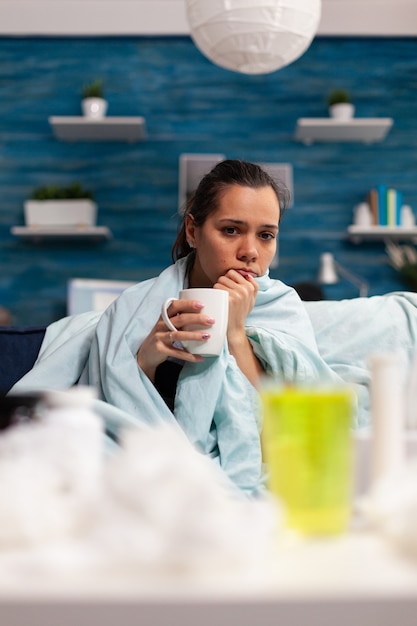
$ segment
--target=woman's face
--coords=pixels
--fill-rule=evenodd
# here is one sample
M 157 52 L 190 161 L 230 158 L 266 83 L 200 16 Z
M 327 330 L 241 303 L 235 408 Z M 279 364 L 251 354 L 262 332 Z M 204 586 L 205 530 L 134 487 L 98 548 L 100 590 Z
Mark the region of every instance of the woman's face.
M 239 185 L 233 185 L 223 191 L 218 208 L 209 215 L 202 226 L 195 226 L 190 215 L 186 220 L 187 240 L 192 243 L 195 249 L 195 260 L 190 276 L 190 287 L 212 287 L 219 277 L 233 269 L 245 275 L 249 273 L 254 277 L 262 276 L 267 270 L 275 254 L 280 212 L 279 202 L 273 189 L 267 186 L 256 189 Z

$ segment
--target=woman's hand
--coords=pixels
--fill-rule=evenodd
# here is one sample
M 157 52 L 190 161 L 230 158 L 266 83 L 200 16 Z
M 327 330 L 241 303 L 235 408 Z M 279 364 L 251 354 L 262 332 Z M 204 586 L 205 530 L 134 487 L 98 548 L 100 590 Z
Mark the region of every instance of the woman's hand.
M 171 331 L 160 316 L 155 325 L 140 347 L 136 356 L 138 365 L 151 381 L 154 382 L 156 368 L 170 356 L 176 357 L 192 363 L 205 360 L 202 356 L 192 354 L 173 344 L 187 340 L 200 341 L 205 342 L 210 336 L 210 328 L 215 320 L 200 312 L 204 304 L 194 300 L 174 300 L 168 310 L 169 317 L 178 331 Z M 206 326 L 208 331 L 184 331 L 184 326 L 195 324 Z
M 219 277 L 218 281 L 213 286 L 213 288 L 226 290 L 229 294 L 229 313 L 227 335 L 229 351 L 234 356 L 239 367 L 244 374 L 256 388 L 264 371 L 260 363 L 254 354 L 250 343 L 246 335 L 245 328 L 246 318 L 254 307 L 258 288 L 257 282 L 249 275 L 244 276 L 235 270 L 230 270 L 223 276 Z
M 229 292 L 229 316 L 227 334 L 228 341 L 229 343 L 243 334 L 245 334 L 245 325 L 247 317 L 254 307 L 258 288 L 258 284 L 250 275 L 244 276 L 235 270 L 229 270 L 225 275 L 220 277 L 213 287 L 219 289 L 223 289 Z

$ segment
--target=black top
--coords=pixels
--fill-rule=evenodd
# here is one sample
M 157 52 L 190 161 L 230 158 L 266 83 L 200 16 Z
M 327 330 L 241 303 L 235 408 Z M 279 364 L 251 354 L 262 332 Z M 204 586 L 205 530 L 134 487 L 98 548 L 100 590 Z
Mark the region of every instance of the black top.
M 164 400 L 170 410 L 174 411 L 174 405 L 177 383 L 179 375 L 183 366 L 183 363 L 171 360 L 166 360 L 156 368 L 154 385 L 161 396 Z

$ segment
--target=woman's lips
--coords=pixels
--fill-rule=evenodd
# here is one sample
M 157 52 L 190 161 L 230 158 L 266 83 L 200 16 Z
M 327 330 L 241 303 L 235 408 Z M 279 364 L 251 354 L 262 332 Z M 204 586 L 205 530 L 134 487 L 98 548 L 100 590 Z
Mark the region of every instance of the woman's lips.
M 244 277 L 249 277 L 247 276 L 254 278 L 256 277 L 256 274 L 253 272 L 245 270 L 239 269 L 235 270 Z

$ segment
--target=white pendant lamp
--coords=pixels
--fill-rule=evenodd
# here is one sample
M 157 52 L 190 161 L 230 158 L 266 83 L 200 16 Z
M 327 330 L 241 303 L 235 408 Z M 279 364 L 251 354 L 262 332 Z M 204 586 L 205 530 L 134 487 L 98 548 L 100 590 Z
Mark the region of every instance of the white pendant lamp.
M 185 0 L 191 38 L 200 51 L 214 63 L 226 69 L 248 74 L 261 74 L 273 72 L 291 63 L 306 51 L 317 31 L 321 14 L 321 0 Z

